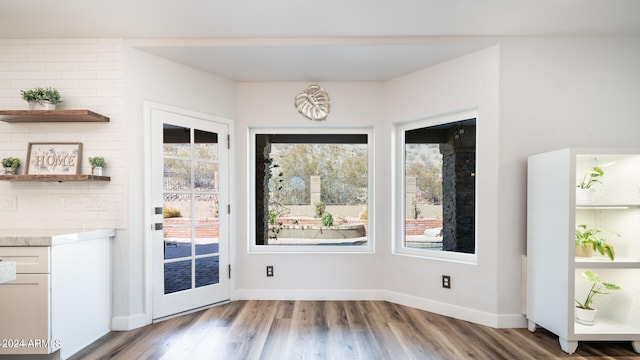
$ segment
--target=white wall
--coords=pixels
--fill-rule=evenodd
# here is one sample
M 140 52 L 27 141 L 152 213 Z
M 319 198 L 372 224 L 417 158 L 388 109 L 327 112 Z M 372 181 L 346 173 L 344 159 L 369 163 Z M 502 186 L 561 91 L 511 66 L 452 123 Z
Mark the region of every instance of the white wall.
M 439 259 L 414 257 L 390 254 L 385 263 L 385 286 L 390 300 L 436 312 L 493 326 L 518 325 L 522 325 L 522 317 L 517 314 L 508 319 L 497 320 L 497 265 L 500 260 L 497 255 L 499 240 L 497 236 L 498 217 L 497 204 L 498 191 L 497 182 L 499 171 L 497 164 L 499 157 L 498 148 L 499 102 L 499 47 L 494 47 L 455 59 L 387 82 L 384 89 L 385 120 L 380 133 L 391 133 L 394 124 L 472 109 L 476 109 L 478 114 L 477 122 L 476 241 L 477 264 L 471 264 Z M 382 237 L 391 237 L 390 219 L 393 215 L 388 210 L 380 216 L 386 223 Z M 384 140 L 381 163 L 389 163 L 390 139 L 388 135 Z M 451 275 L 452 289 L 442 289 L 441 275 Z M 390 190 L 390 175 L 386 175 L 382 186 Z M 390 209 L 388 197 L 376 200 L 385 202 L 384 208 Z
M 526 253 L 526 161 L 528 155 L 566 147 L 630 147 L 639 145 L 640 124 L 638 112 L 640 93 L 640 38 L 601 38 L 505 39 L 500 44 L 500 155 L 499 159 L 498 236 L 499 240 L 497 277 L 498 291 L 498 314 L 515 313 L 519 306 L 514 299 L 519 299 L 520 285 L 518 255 Z
M 388 239 L 376 240 L 376 252 L 365 254 L 297 254 L 251 253 L 247 252 L 248 236 L 248 218 L 251 214 L 248 207 L 248 153 L 247 135 L 250 127 L 297 127 L 304 128 L 368 127 L 375 129 L 374 144 L 389 133 L 378 132 L 381 119 L 382 88 L 380 83 L 374 82 L 348 83 L 320 83 L 329 94 L 331 101 L 331 111 L 326 121 L 316 122 L 308 120 L 299 114 L 294 105 L 294 98 L 310 84 L 306 82 L 296 83 L 239 83 L 238 88 L 238 116 L 236 124 L 236 139 L 234 148 L 237 152 L 235 176 L 237 186 L 235 211 L 232 215 L 237 216 L 235 231 L 236 236 L 235 291 L 234 296 L 241 299 L 306 299 L 379 298 L 383 287 L 383 257 Z M 381 221 L 374 221 L 375 231 L 379 230 L 379 224 L 387 222 L 388 212 L 378 206 L 377 201 L 375 211 L 382 211 Z M 376 160 L 375 169 L 376 179 L 388 171 L 388 167 Z M 388 194 L 388 188 L 377 187 L 375 197 L 384 199 Z M 269 279 L 265 276 L 265 265 L 274 265 L 275 276 Z
M 136 49 L 134 43 L 126 45 L 126 97 L 127 137 L 129 146 L 128 157 L 128 179 L 129 193 L 127 218 L 130 225 L 125 231 L 118 232 L 114 254 L 114 315 L 113 328 L 117 330 L 134 328 L 145 324 L 150 316 L 149 279 L 151 274 L 147 272 L 147 251 L 145 241 L 151 224 L 146 214 L 151 210 L 147 202 L 148 187 L 145 183 L 145 164 L 147 152 L 143 147 L 144 139 L 148 138 L 143 121 L 143 108 L 145 100 L 212 115 L 232 119 L 236 116 L 236 84 L 230 80 L 151 55 Z

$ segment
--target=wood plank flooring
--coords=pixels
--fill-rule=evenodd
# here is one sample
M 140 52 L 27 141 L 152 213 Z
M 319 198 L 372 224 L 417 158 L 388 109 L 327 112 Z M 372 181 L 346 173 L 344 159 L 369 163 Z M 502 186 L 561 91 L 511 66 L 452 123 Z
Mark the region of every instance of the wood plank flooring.
M 73 356 L 71 360 L 88 359 L 164 359 L 168 360 L 233 359 L 271 359 L 276 360 L 299 359 L 391 359 L 395 360 L 414 359 L 536 359 L 640 359 L 628 342 L 581 342 L 575 355 L 568 355 L 561 350 L 556 336 L 540 328 L 534 334 L 525 329 L 495 329 L 383 301 L 236 301 L 231 303 L 175 318 L 126 332 L 111 332 Z

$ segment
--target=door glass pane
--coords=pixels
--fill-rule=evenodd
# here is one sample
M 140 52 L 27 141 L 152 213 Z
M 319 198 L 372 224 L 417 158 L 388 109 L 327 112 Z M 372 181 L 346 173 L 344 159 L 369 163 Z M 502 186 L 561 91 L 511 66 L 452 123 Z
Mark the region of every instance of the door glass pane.
M 219 164 L 215 163 L 196 161 L 194 165 L 194 174 L 195 178 L 194 185 L 194 189 L 197 191 L 210 191 L 217 192 L 219 184 L 218 183 L 218 165 Z
M 199 258 L 195 259 L 195 265 L 196 287 L 200 287 L 208 285 L 217 284 L 219 281 L 219 256 L 213 256 L 209 257 Z
M 196 211 L 200 214 L 197 219 L 196 228 L 196 255 L 209 254 L 218 252 L 219 225 L 218 210 L 218 199 L 217 195 L 195 195 Z
M 167 294 L 185 290 L 191 289 L 192 285 L 192 260 L 186 260 L 182 261 L 164 263 L 165 282 L 165 289 L 164 293 Z
M 199 130 L 164 124 L 164 148 L 163 158 L 164 242 L 165 274 L 165 294 L 192 289 L 192 273 L 195 273 L 196 288 L 219 283 L 219 259 L 218 254 L 219 210 L 218 195 L 219 187 L 217 134 Z
M 180 193 L 164 193 L 164 218 L 163 222 L 164 242 L 164 259 L 170 259 L 191 256 L 192 252 L 191 240 L 193 231 L 190 218 L 191 208 L 190 194 Z
M 165 225 L 169 225 L 172 223 L 167 221 L 167 219 L 172 218 L 183 218 L 186 222 L 181 223 L 189 223 L 191 214 L 191 193 L 183 193 L 165 192 L 163 197 L 164 201 L 164 211 Z
M 165 156 L 170 156 L 187 158 L 190 157 L 191 142 L 190 140 L 191 136 L 189 128 L 168 124 L 164 123 L 163 126 L 163 147 Z
M 199 159 L 216 161 L 218 158 L 218 139 L 217 135 L 218 134 L 195 129 L 194 131 L 195 145 L 195 157 Z
M 191 236 L 192 229 L 189 227 L 168 227 L 164 229 L 164 259 L 172 259 L 186 257 L 190 257 L 192 253 Z
M 185 160 L 169 158 L 164 158 L 164 187 L 165 191 L 184 191 L 190 189 L 191 185 L 191 163 L 189 160 Z

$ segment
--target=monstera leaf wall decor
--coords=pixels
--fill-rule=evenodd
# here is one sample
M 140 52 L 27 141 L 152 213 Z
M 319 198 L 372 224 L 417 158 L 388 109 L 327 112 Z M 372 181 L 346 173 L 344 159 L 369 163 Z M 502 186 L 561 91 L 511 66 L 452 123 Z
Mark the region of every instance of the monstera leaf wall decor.
M 312 84 L 295 98 L 295 106 L 299 113 L 311 120 L 317 121 L 326 120 L 327 117 L 330 111 L 330 100 L 328 94 L 320 85 Z

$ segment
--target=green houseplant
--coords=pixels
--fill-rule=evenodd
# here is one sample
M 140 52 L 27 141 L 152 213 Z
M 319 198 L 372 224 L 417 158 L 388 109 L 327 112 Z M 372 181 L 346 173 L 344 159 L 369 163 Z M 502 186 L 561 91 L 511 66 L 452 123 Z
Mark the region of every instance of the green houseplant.
M 21 163 L 19 159 L 13 157 L 9 157 L 7 158 L 2 159 L 2 164 L 5 170 L 5 174 L 10 175 L 16 174 L 17 173 L 17 169 L 20 167 Z
M 93 175 L 102 176 L 102 172 L 104 167 L 107 165 L 105 160 L 104 157 L 98 156 L 94 157 L 89 157 L 88 160 L 92 168 L 92 173 Z
M 606 255 L 613 261 L 615 257 L 615 252 L 613 246 L 608 242 L 600 237 L 598 234 L 604 231 L 606 231 L 619 237 L 620 235 L 609 230 L 598 227 L 590 228 L 585 224 L 581 224 L 576 227 L 575 233 L 576 255 L 582 257 L 589 256 L 593 251 L 597 251 L 602 255 Z M 582 252 L 585 250 L 589 252 Z
M 582 189 L 589 189 L 597 183 L 603 184 L 599 179 L 604 175 L 604 171 L 598 167 L 592 167 L 585 172 L 582 178 L 576 186 L 577 188 Z
M 21 90 L 21 98 L 29 103 L 30 109 L 35 110 L 50 110 L 55 109 L 56 105 L 62 102 L 60 93 L 57 89 L 50 87 L 45 88 L 37 87 L 37 88 L 26 90 Z
M 592 325 L 596 314 L 596 310 L 593 306 L 595 296 L 609 294 L 606 290 L 620 290 L 621 288 L 616 284 L 602 282 L 597 274 L 590 271 L 583 271 L 582 276 L 593 284 L 587 293 L 585 300 L 581 302 L 576 299 L 577 306 L 576 307 L 576 319 L 577 321 L 586 325 Z
M 581 204 L 591 204 L 593 201 L 596 189 L 594 187 L 595 184 L 603 184 L 600 178 L 604 175 L 604 171 L 598 167 L 592 167 L 587 170 L 583 175 L 576 186 L 576 203 L 580 205 Z

